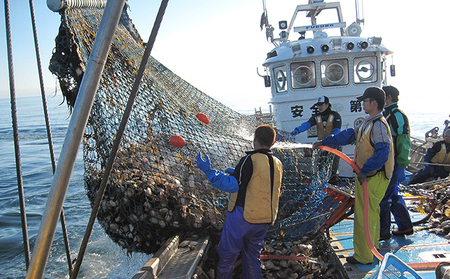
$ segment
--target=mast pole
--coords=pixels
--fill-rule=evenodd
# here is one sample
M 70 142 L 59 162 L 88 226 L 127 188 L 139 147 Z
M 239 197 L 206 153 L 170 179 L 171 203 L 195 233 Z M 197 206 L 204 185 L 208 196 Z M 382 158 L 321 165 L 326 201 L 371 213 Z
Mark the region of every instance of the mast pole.
M 112 41 L 124 6 L 125 0 L 109 0 L 106 5 L 103 16 L 96 36 L 83 79 L 81 83 L 80 87 L 66 135 L 52 183 L 48 198 L 32 255 L 31 261 L 26 278 L 42 278 L 44 273 L 58 221 L 67 191 L 79 149 L 90 112 Z

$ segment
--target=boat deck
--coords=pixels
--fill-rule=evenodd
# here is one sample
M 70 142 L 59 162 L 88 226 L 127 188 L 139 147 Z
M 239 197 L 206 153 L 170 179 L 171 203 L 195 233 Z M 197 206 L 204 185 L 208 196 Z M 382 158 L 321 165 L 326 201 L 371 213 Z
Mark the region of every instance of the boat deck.
M 428 232 L 428 230 L 421 230 L 420 227 L 415 227 L 415 234 L 408 236 L 394 236 L 387 242 L 381 241 L 379 251 L 383 256 L 389 252 L 393 254 L 405 263 L 436 262 L 450 262 L 450 245 L 448 240 L 443 236 Z M 380 262 L 375 258 L 374 263 L 370 265 L 350 264 L 346 262 L 346 257 L 353 255 L 353 221 L 349 219 L 341 222 L 335 225 L 330 229 L 331 245 L 347 273 L 350 278 L 371 278 L 379 268 Z M 415 270 L 422 278 L 436 278 L 436 274 L 434 269 L 430 270 Z M 418 213 L 410 212 L 413 222 L 421 219 L 425 216 Z M 385 278 L 415 278 L 410 274 L 406 277 L 382 277 Z

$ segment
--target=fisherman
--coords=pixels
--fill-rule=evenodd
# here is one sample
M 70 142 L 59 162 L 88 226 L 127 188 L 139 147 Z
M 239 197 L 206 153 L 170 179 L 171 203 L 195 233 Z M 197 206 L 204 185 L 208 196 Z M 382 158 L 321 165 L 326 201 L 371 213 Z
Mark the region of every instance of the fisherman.
M 341 128 L 341 117 L 339 113 L 331 109 L 331 105 L 327 96 L 320 96 L 317 101 L 316 105 L 319 111 L 319 113 L 310 117 L 310 119 L 294 129 L 291 133 L 294 137 L 295 136 L 305 131 L 311 127 L 317 125 L 317 132 L 318 140 L 321 140 L 330 135 L 333 134 L 339 133 Z
M 444 132 L 444 140 L 436 142 L 432 147 L 428 149 L 424 158 L 424 167 L 417 172 L 410 181 L 408 185 L 413 184 L 425 182 L 427 179 L 431 178 L 435 179 L 440 178 L 445 178 L 449 175 L 450 171 L 450 158 L 449 154 L 450 150 L 450 128 L 447 128 Z
M 394 168 L 394 151 L 391 133 L 387 122 L 382 113 L 385 101 L 385 93 L 381 88 L 375 87 L 370 87 L 365 90 L 364 95 L 356 97 L 358 101 L 363 101 L 363 106 L 365 113 L 369 115 L 363 122 L 355 128 L 350 128 L 315 143 L 314 148 L 323 145 L 335 147 L 353 143 L 356 143 L 354 161 L 361 171 L 356 175 L 355 184 L 354 227 L 353 233 L 354 255 L 346 258 L 347 262 L 354 264 L 371 264 L 373 261 L 373 255 L 365 239 L 364 226 L 364 201 L 362 184 L 366 179 L 369 193 L 369 205 L 368 203 L 369 217 L 368 219 L 370 236 L 375 248 L 379 248 L 380 224 L 380 211 L 379 204 L 385 193 Z
M 399 192 L 399 183 L 405 182 L 405 169 L 409 163 L 409 154 L 411 147 L 409 122 L 407 116 L 398 107 L 398 99 L 399 93 L 398 89 L 392 86 L 383 86 L 386 96 L 385 105 L 383 114 L 389 124 L 393 140 L 395 156 L 393 174 L 384 197 L 380 203 L 380 240 L 388 241 L 391 237 L 391 212 L 399 229 L 392 231 L 392 235 L 400 236 L 413 234 L 413 226 L 408 209 L 402 196 Z
M 262 278 L 260 256 L 265 236 L 270 225 L 274 223 L 277 217 L 279 198 L 281 194 L 282 164 L 273 154 L 270 149 L 275 142 L 276 134 L 275 130 L 269 125 L 261 125 L 256 129 L 253 142 L 254 150 L 247 152 L 247 155 L 241 158 L 235 169 L 230 168 L 225 171 L 228 175 L 220 171 L 212 169 L 209 158 L 206 154 L 204 161 L 200 152 L 197 157 L 197 165 L 206 175 L 212 185 L 223 191 L 231 193 L 230 200 L 228 206 L 228 211 L 217 250 L 219 257 L 215 279 L 232 279 L 234 266 L 240 252 L 242 259 L 242 278 Z
M 340 114 L 337 111 L 331 110 L 332 105 L 331 105 L 328 96 L 320 96 L 315 104 L 320 112 L 310 117 L 310 119 L 294 129 L 291 133 L 294 137 L 295 136 L 305 131 L 311 127 L 317 126 L 317 135 L 319 141 L 333 134 L 336 134 L 340 132 L 342 123 Z M 332 170 L 332 175 L 330 179 L 330 183 L 335 184 L 338 182 L 337 174 L 339 166 L 339 157 L 335 156 L 333 160 Z

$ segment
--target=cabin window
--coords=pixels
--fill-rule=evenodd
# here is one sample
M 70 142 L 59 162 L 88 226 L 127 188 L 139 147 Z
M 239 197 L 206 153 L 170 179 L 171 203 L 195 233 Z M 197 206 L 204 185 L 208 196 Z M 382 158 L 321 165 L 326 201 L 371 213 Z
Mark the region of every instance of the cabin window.
M 334 60 L 325 60 L 321 62 L 321 69 L 322 85 L 326 87 L 331 86 L 348 85 L 348 59 L 336 59 Z
M 291 68 L 292 86 L 294 89 L 303 88 L 309 88 L 314 87 L 316 86 L 315 67 L 315 63 L 313 62 L 295 62 L 297 63 L 292 63 L 290 67 Z
M 363 57 L 355 58 L 354 61 L 354 75 L 355 83 L 366 83 L 373 82 L 377 81 L 377 61 L 375 56 L 371 57 Z
M 284 66 L 280 67 L 277 67 L 273 69 L 274 81 L 276 89 L 278 93 L 286 92 L 287 91 L 287 87 L 286 70 Z

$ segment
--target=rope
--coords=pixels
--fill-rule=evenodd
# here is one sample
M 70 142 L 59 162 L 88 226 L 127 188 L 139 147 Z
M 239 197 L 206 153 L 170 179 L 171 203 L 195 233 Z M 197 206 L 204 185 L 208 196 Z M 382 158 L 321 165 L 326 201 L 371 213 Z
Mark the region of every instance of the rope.
M 440 166 L 450 166 L 450 164 L 439 163 L 435 163 L 419 162 L 411 162 L 412 164 L 425 165 Z
M 128 120 L 142 78 L 152 49 L 168 2 L 168 0 L 162 0 L 154 25 L 144 52 L 142 59 L 132 90 L 128 99 L 127 106 L 124 112 L 118 131 L 116 135 L 108 162 L 105 168 L 104 176 L 103 176 L 99 190 L 98 190 L 96 199 L 92 210 L 86 231 L 78 254 L 78 258 L 72 273 L 71 273 L 70 278 L 76 278 L 78 274 L 91 232 L 102 201 L 112 167 Z
M 53 173 L 55 172 L 56 166 L 56 162 L 54 152 L 51 130 L 46 99 L 45 94 L 44 83 L 42 71 L 42 64 L 41 64 L 39 47 L 37 31 L 34 11 L 34 7 L 33 0 L 29 1 L 30 6 L 30 10 L 32 23 L 33 33 L 35 44 L 36 59 L 37 63 L 40 85 L 42 101 L 46 126 L 49 149 L 50 154 Z M 61 209 L 60 219 L 65 247 L 68 264 L 69 272 L 73 269 L 72 264 L 70 253 L 70 249 L 65 220 L 64 213 Z
M 10 91 L 11 99 L 11 107 L 12 121 L 14 141 L 15 153 L 16 167 L 18 187 L 18 191 L 21 215 L 22 230 L 23 238 L 24 252 L 27 271 L 30 261 L 30 250 L 29 246 L 27 225 L 26 216 L 24 195 L 23 186 L 22 172 L 21 168 L 20 155 L 19 136 L 18 127 L 16 105 L 16 101 L 14 81 L 13 60 L 12 54 L 11 33 L 10 19 L 9 8 L 9 1 L 5 0 L 5 16 L 7 39 L 8 64 L 9 68 Z

